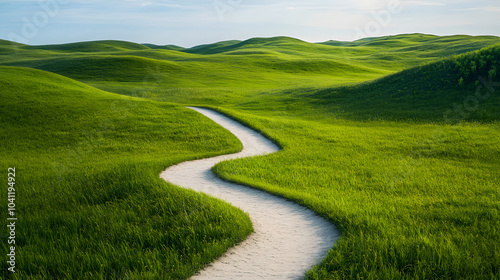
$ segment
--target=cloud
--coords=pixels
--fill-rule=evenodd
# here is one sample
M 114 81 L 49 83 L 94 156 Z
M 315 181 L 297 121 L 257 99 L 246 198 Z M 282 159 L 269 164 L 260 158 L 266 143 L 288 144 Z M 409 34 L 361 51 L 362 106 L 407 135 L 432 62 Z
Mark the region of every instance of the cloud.
M 490 12 L 500 12 L 500 6 L 494 7 L 496 6 L 486 6 L 484 7 L 479 7 L 465 8 L 453 9 L 456 11 L 473 11 Z
M 63 43 L 71 41 L 77 41 L 114 38 L 123 40 L 189 46 L 229 39 L 247 39 L 251 37 L 264 37 L 284 35 L 311 41 L 325 41 L 330 39 L 351 40 L 355 29 L 359 28 L 363 29 L 367 24 L 376 22 L 374 15 L 383 12 L 391 1 L 400 1 L 404 8 L 402 12 L 392 17 L 391 23 L 381 29 L 380 35 L 417 32 L 438 34 L 485 33 L 500 35 L 500 22 L 497 15 L 500 11 L 498 0 L 291 0 L 93 0 L 64 0 L 66 4 L 62 6 L 57 16 L 51 17 L 50 21 L 30 43 L 35 44 Z M 10 32 L 21 33 L 24 22 L 23 18 L 32 19 L 36 12 L 43 11 L 39 4 L 50 0 L 0 0 L 0 15 L 2 19 L 0 26 L 0 37 Z M 214 2 L 229 5 L 230 9 L 224 11 L 222 20 L 219 12 L 214 6 Z
M 354 4 L 354 7 L 356 7 L 360 10 L 377 10 L 384 9 L 387 5 L 388 1 L 386 0 L 353 0 L 350 2 Z
M 424 6 L 446 6 L 446 4 L 444 3 L 439 2 L 435 2 L 417 1 L 405 1 L 404 4 L 407 5 Z

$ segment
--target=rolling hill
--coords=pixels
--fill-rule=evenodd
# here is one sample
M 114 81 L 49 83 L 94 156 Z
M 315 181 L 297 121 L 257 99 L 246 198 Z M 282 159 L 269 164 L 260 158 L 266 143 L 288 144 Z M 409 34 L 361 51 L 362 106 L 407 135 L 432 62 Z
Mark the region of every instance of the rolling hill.
M 112 52 L 132 50 L 142 50 L 149 49 L 147 46 L 130 42 L 120 41 L 105 40 L 103 41 L 98 41 L 82 42 L 65 44 L 55 45 L 51 45 L 33 46 L 27 48 L 32 48 L 38 50 L 66 51 L 73 52 Z
M 263 38 L 254 38 L 244 41 L 228 41 L 177 50 L 157 48 L 152 49 L 144 45 L 115 41 L 103 41 L 79 43 L 51 46 L 17 46 L 17 54 L 0 56 L 0 65 L 30 67 L 52 72 L 72 78 L 102 89 L 127 95 L 136 95 L 136 89 L 146 86 L 149 90 L 148 98 L 165 101 L 197 103 L 203 104 L 206 98 L 219 104 L 226 104 L 267 91 L 305 87 L 323 88 L 334 85 L 357 83 L 375 79 L 423 64 L 439 60 L 443 57 L 459 54 L 500 42 L 498 37 L 482 37 L 460 36 L 441 37 L 419 34 L 404 35 L 365 39 L 340 46 L 310 43 L 287 37 Z M 7 41 L 0 44 L 4 49 L 11 45 Z
M 17 272 L 12 279 L 109 279 L 115 277 L 137 277 L 186 278 L 252 231 L 247 214 L 216 199 L 169 185 L 158 177 L 159 172 L 167 166 L 186 160 L 237 151 L 241 144 L 229 133 L 196 114 L 178 106 L 133 98 L 102 91 L 82 83 L 52 73 L 25 68 L 0 66 L 0 159 L 2 169 L 16 168 L 16 184 L 19 221 L 16 228 Z M 7 262 L 2 262 L 0 278 L 8 279 Z M 2 242 L 0 249 L 7 251 L 8 242 Z M 5 199 L 1 207 L 7 207 Z M 0 215 L 6 219 L 6 212 Z
M 500 260 L 499 250 L 500 204 L 499 182 L 500 174 L 500 114 L 500 99 L 496 93 L 499 86 L 498 77 L 492 77 L 490 90 L 477 78 L 482 75 L 490 85 L 488 75 L 494 74 L 500 65 L 499 45 L 493 46 L 404 70 L 378 79 L 348 86 L 328 87 L 320 90 L 311 87 L 269 92 L 249 98 L 245 102 L 223 106 L 220 110 L 260 130 L 277 141 L 283 148 L 283 152 L 263 158 L 240 160 L 220 163 L 213 169 L 224 179 L 256 187 L 301 203 L 333 221 L 342 231 L 342 237 L 321 265 L 307 273 L 307 279 L 493 279 L 500 275 L 496 265 Z
M 18 165 L 26 191 L 23 195 L 23 216 L 28 222 L 21 227 L 19 239 L 25 249 L 19 262 L 32 278 L 113 278 L 115 274 L 143 278 L 185 278 L 250 231 L 247 216 L 224 204 L 159 182 L 157 176 L 162 167 L 187 159 L 208 156 L 238 149 L 238 143 L 217 126 L 181 108 L 180 103 L 212 107 L 259 130 L 281 145 L 284 151 L 272 155 L 220 163 L 213 169 L 222 178 L 256 187 L 298 202 L 330 220 L 342 231 L 342 237 L 326 259 L 306 275 L 310 279 L 498 279 L 500 211 L 499 202 L 500 154 L 499 98 L 495 91 L 498 78 L 500 37 L 440 36 L 420 34 L 405 34 L 347 42 L 333 41 L 315 44 L 287 37 L 255 38 L 244 41 L 227 41 L 184 49 L 120 42 L 92 42 L 55 46 L 27 46 L 0 40 L 0 66 L 0 96 L 1 140 L 2 163 Z M 64 169 L 63 177 L 53 166 Z
M 340 87 L 324 89 L 311 95 L 317 100 L 316 104 L 333 111 L 340 108 L 345 112 L 353 112 L 357 117 L 368 118 L 411 119 L 415 120 L 455 122 L 459 119 L 473 121 L 494 121 L 500 119 L 500 115 L 498 110 L 500 98 L 494 92 L 494 86 L 499 86 L 497 72 L 500 67 L 500 44 L 476 51 L 444 59 L 440 61 L 409 69 L 372 81 L 349 87 Z M 458 104 L 461 109 L 457 109 L 454 104 Z
M 161 49 L 170 50 L 181 51 L 186 49 L 184 48 L 179 46 L 173 45 L 166 45 L 160 46 L 162 45 L 149 44 L 145 43 L 147 44 L 142 44 L 145 46 L 151 49 Z

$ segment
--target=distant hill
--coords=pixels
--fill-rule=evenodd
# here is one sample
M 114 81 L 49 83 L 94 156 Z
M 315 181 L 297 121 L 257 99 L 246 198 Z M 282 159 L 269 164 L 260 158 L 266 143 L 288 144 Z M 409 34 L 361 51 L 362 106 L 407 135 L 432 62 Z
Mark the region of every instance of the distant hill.
M 15 53 L 18 49 L 28 46 L 23 44 L 0 39 L 0 55 L 6 55 Z
M 282 36 L 277 37 L 263 38 L 253 38 L 243 41 L 231 40 L 233 41 L 225 41 L 212 44 L 197 46 L 187 50 L 185 52 L 200 54 L 219 54 L 223 53 L 228 54 L 252 54 L 267 53 L 263 50 L 272 51 L 284 52 L 291 51 L 303 51 L 314 52 L 321 51 L 326 52 L 326 49 L 322 46 L 318 44 L 310 43 L 298 39 Z
M 479 48 L 485 47 L 484 42 L 489 42 L 490 44 L 499 43 L 499 38 L 494 36 L 471 36 L 465 35 L 443 36 L 430 35 L 426 34 L 414 33 L 416 34 L 407 34 L 369 38 L 365 38 L 351 42 L 335 41 L 329 41 L 318 44 L 347 47 L 362 47 L 381 48 L 388 49 L 386 48 L 398 49 L 399 52 L 405 53 L 409 52 L 420 51 L 424 54 L 430 54 L 436 56 L 444 56 L 476 50 Z
M 65 44 L 51 45 L 31 46 L 27 48 L 31 49 L 46 50 L 58 51 L 81 52 L 111 52 L 131 50 L 144 50 L 149 49 L 147 46 L 135 43 L 123 41 L 103 40 L 105 41 L 98 41 L 82 42 Z
M 84 56 L 41 59 L 34 61 L 16 63 L 17 66 L 30 67 L 56 73 L 75 79 L 84 81 L 89 80 L 97 81 L 102 80 L 108 80 L 128 82 L 141 82 L 144 78 L 144 72 L 148 67 L 157 71 L 163 71 L 165 72 L 178 70 L 182 69 L 176 62 L 172 62 L 152 59 L 134 56 L 118 56 L 94 55 L 92 56 Z
M 492 121 L 500 119 L 500 96 L 488 91 L 487 87 L 491 86 L 489 79 L 500 88 L 500 44 L 476 51 L 447 58 L 440 61 L 409 69 L 368 82 L 362 83 L 356 86 L 332 88 L 319 91 L 312 95 L 319 105 L 334 108 L 339 108 L 357 118 L 371 118 L 406 119 L 443 121 L 458 120 Z M 481 91 L 477 91 L 478 87 Z
M 489 36 L 439 36 L 419 34 L 403 34 L 403 35 L 367 38 L 353 42 L 310 43 L 290 37 L 254 38 L 243 41 L 233 40 L 198 46 L 188 49 L 172 46 L 143 45 L 134 43 L 118 41 L 101 41 L 42 46 L 28 46 L 4 41 L 0 42 L 0 65 L 29 67 L 52 72 L 85 82 L 101 89 L 127 95 L 134 95 L 137 88 L 148 88 L 148 97 L 159 100 L 176 102 L 182 99 L 191 101 L 211 99 L 224 104 L 229 99 L 276 90 L 304 87 L 315 88 L 329 88 L 347 84 L 351 85 L 376 79 L 407 69 L 438 61 L 444 58 L 500 43 L 500 38 Z
M 185 50 L 185 52 L 191 53 L 202 54 L 214 54 L 223 52 L 234 49 L 235 45 L 236 45 L 242 41 L 234 40 L 230 40 L 228 41 L 224 41 L 211 44 L 206 44 L 193 47 Z
M 147 44 L 142 44 L 145 46 L 151 49 L 160 49 L 169 50 L 182 51 L 186 49 L 184 48 L 179 46 L 173 45 L 163 45 Z
M 294 38 L 283 36 L 277 36 L 279 37 L 263 38 L 252 38 L 241 42 L 236 45 L 236 47 L 245 47 L 260 46 L 258 47 L 265 46 L 284 46 L 282 47 L 290 46 L 308 44 L 312 44 L 307 42 Z

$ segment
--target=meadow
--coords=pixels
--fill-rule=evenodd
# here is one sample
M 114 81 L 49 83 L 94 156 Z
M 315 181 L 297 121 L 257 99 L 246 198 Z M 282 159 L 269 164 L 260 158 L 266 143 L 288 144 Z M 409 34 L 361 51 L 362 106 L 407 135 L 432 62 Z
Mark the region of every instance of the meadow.
M 3 279 L 121 279 L 125 278 L 156 279 L 184 279 L 222 253 L 229 247 L 242 240 L 253 230 L 247 214 L 213 198 L 167 184 L 158 175 L 165 167 L 182 161 L 238 151 L 242 146 L 235 137 L 204 118 L 175 105 L 127 97 L 105 92 L 52 73 L 13 67 L 0 67 L 1 79 L 0 85 L 1 139 L 2 171 L 12 166 L 16 168 L 17 215 L 16 242 L 17 253 L 15 274 L 8 273 L 6 261 L 1 263 Z M 2 251 L 7 252 L 6 231 L 2 230 Z M 2 194 L 2 208 L 7 210 L 7 199 Z M 2 220 L 6 220 L 8 211 L 2 211 Z
M 500 37 L 441 36 L 408 34 L 346 42 L 331 41 L 315 44 L 284 37 L 222 42 L 188 49 L 110 41 L 48 46 L 25 46 L 4 42 L 0 51 L 2 93 L 1 112 L 2 122 L 9 124 L 2 133 L 2 163 L 17 164 L 30 188 L 23 199 L 26 209 L 19 215 L 31 220 L 23 231 L 30 234 L 20 238 L 25 273 L 35 278 L 48 277 L 112 278 L 115 271 L 151 279 L 184 278 L 249 233 L 251 226 L 245 214 L 216 200 L 160 182 L 157 175 L 162 168 L 187 159 L 204 157 L 239 150 L 238 142 L 223 130 L 179 105 L 191 105 L 211 107 L 254 127 L 280 144 L 282 152 L 264 157 L 248 158 L 221 163 L 213 169 L 222 178 L 256 187 L 298 202 L 330 220 L 342 231 L 342 237 L 323 262 L 307 273 L 306 279 L 493 279 L 500 276 L 499 160 L 500 156 L 497 74 L 500 64 Z M 68 155 L 68 146 L 80 154 L 77 167 L 59 159 Z M 108 123 L 98 141 L 86 140 L 86 131 L 103 130 L 102 119 Z M 59 180 L 52 167 L 54 161 L 68 170 Z M 14 67 L 29 67 L 60 74 L 68 79 L 45 72 Z M 75 268 L 60 271 L 60 263 L 73 264 Z M 87 141 L 91 143 L 90 151 L 78 147 Z M 135 261 L 145 248 L 149 257 Z M 211 231 L 210 238 L 196 239 Z M 51 250 L 57 243 L 63 250 Z M 152 231 L 147 237 L 138 233 Z M 101 253 L 96 247 L 109 248 Z

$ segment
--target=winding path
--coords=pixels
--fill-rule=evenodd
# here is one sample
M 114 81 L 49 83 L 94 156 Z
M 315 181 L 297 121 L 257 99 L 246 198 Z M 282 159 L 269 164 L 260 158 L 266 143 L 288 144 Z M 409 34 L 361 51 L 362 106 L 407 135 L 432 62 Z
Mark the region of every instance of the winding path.
M 221 161 L 232 159 L 266 154 L 279 151 L 279 147 L 259 133 L 243 125 L 212 110 L 199 108 L 191 108 L 211 119 L 234 134 L 242 143 L 244 147 L 240 153 L 186 162 L 170 167 L 160 174 L 163 179 L 180 186 L 209 194 L 213 196 L 224 200 L 248 213 L 252 221 L 255 232 L 240 244 L 230 249 L 216 261 L 205 268 L 190 279 L 198 279 L 302 279 L 306 271 L 310 269 L 324 258 L 329 250 L 340 236 L 335 227 L 326 220 L 318 216 L 312 211 L 295 203 L 259 190 L 221 180 L 212 173 L 211 167 Z

